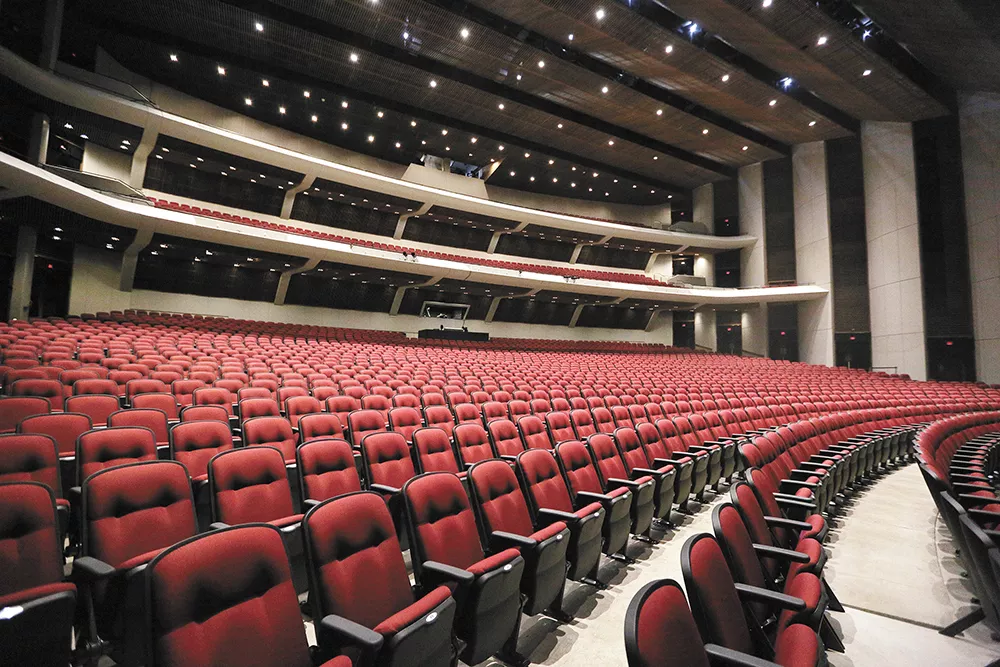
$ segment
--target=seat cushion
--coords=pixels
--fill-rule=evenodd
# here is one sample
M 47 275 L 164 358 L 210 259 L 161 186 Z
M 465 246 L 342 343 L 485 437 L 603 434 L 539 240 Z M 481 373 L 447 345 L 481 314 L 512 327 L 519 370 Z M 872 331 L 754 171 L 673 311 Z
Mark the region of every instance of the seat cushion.
M 296 515 L 292 515 L 268 522 L 271 525 L 280 528 L 294 524 L 302 521 L 304 515 L 298 514 Z
M 71 583 L 57 582 L 14 592 L 4 596 L 0 596 L 0 608 L 16 605 L 47 596 L 70 591 L 75 592 L 77 587 Z
M 811 528 L 807 530 L 802 530 L 799 535 L 800 540 L 808 538 L 816 539 L 821 542 L 825 540 L 828 530 L 826 522 L 823 516 L 819 514 L 812 514 L 805 518 L 805 522 L 810 524 Z
M 825 556 L 822 545 L 819 541 L 811 538 L 799 540 L 794 549 L 809 556 L 809 561 L 806 563 L 790 563 L 787 576 L 790 580 L 796 576 L 801 572 L 810 572 L 817 575 L 821 574 Z
M 477 576 L 494 570 L 513 560 L 519 556 L 520 552 L 516 549 L 511 548 L 503 551 L 479 561 L 467 568 L 467 571 Z
M 794 624 L 787 627 L 784 631 L 780 632 L 775 643 L 775 655 L 774 662 L 783 667 L 815 667 L 820 657 L 819 641 L 815 632 L 807 626 L 799 624 Z
M 121 571 L 126 571 L 145 564 L 152 560 L 156 556 L 164 549 L 157 549 L 136 556 L 125 561 L 117 566 L 117 569 Z
M 351 659 L 345 656 L 340 656 L 325 662 L 320 667 L 352 667 L 352 663 Z
M 779 620 L 779 633 L 792 624 L 797 619 L 811 616 L 816 610 L 820 602 L 822 594 L 822 586 L 821 581 L 816 575 L 806 572 L 800 572 L 787 582 L 784 593 L 802 599 L 806 605 L 806 609 L 801 612 L 786 610 L 781 613 Z
M 373 630 L 387 638 L 395 634 L 426 616 L 435 608 L 450 597 L 451 592 L 448 587 L 443 585 L 436 588 L 412 604 L 379 623 Z

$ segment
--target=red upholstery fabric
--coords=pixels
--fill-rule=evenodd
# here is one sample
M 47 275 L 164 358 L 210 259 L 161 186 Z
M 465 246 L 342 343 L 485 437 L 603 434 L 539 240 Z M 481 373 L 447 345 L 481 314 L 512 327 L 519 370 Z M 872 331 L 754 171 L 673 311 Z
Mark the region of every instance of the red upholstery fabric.
M 455 428 L 454 436 L 461 466 L 467 465 L 495 457 L 490 443 L 488 434 L 480 424 L 461 424 Z
M 61 582 L 38 586 L 17 591 L 4 595 L 0 595 L 0 609 L 10 606 L 20 605 L 26 602 L 48 596 L 71 591 L 76 592 L 76 586 L 71 583 Z
M 774 662 L 783 667 L 814 667 L 820 663 L 821 653 L 816 633 L 808 626 L 797 624 L 788 627 L 785 631 L 780 633 L 776 642 Z
M 163 411 L 166 415 L 168 421 L 175 421 L 179 419 L 179 409 L 175 398 L 171 393 L 154 393 L 137 395 L 132 400 L 132 407 L 146 409 L 158 409 Z M 71 410 L 67 403 L 67 411 Z M 95 421 L 94 426 L 100 425 Z
M 604 490 L 590 454 L 585 445 L 578 441 L 568 441 L 556 446 L 556 456 L 569 484 L 570 490 L 574 496 L 580 492 L 603 494 Z
M 491 439 L 498 453 L 502 456 L 515 456 L 526 449 L 514 423 L 508 420 L 498 420 L 489 423 L 487 428 Z
M 92 428 L 91 420 L 87 415 L 72 413 L 58 413 L 54 414 L 38 415 L 25 418 L 18 426 L 18 432 L 48 435 L 55 441 L 61 456 L 74 455 L 76 448 L 76 441 L 79 436 Z
M 530 450 L 519 455 L 517 464 L 528 491 L 537 507 L 573 513 L 574 509 L 566 484 L 560 473 L 556 460 L 552 452 L 544 450 Z
M 387 424 L 384 417 L 379 411 L 373 410 L 355 410 L 348 415 L 347 421 L 353 443 L 358 444 L 369 434 L 383 432 L 387 431 Z
M 113 427 L 133 426 L 147 428 L 153 433 L 157 446 L 167 447 L 169 440 L 167 414 L 161 410 L 149 408 L 133 408 L 126 410 L 121 410 L 109 416 L 108 426 Z
M 299 430 L 300 440 L 304 443 L 314 439 L 337 438 L 344 438 L 343 426 L 341 421 L 335 414 L 320 413 L 318 414 L 310 414 L 302 416 L 299 421 Z
M 568 413 L 564 412 L 550 412 L 545 419 L 551 440 L 551 442 L 556 444 L 568 440 L 574 440 L 576 436 Z
M 117 396 L 94 394 L 92 395 L 78 395 L 67 397 L 64 402 L 64 411 L 88 415 L 91 420 L 92 426 L 98 428 L 106 426 L 108 417 L 113 413 L 119 410 L 121 406 Z M 155 395 L 147 395 L 142 398 L 147 398 Z M 173 403 L 173 396 L 169 398 Z
M 261 526 L 248 526 L 205 534 L 163 553 L 152 563 L 148 572 L 153 632 L 152 643 L 155 664 L 164 667 L 189 667 L 193 665 L 256 665 L 262 667 L 308 667 L 312 664 L 283 542 L 276 530 Z M 338 659 L 338 667 L 350 665 Z
M 414 477 L 416 473 L 408 445 L 399 433 L 374 433 L 368 435 L 361 442 L 361 449 L 366 465 L 371 483 L 381 484 L 396 488 L 401 488 L 405 482 Z
M 458 477 L 447 473 L 431 473 L 412 479 L 404 488 L 411 521 L 416 531 L 422 559 L 436 561 L 462 569 L 470 570 L 483 560 L 484 556 L 474 515 L 464 488 Z M 479 571 L 485 571 L 492 568 L 482 566 Z
M 205 479 L 208 472 L 208 463 L 216 454 L 233 449 L 233 442 L 228 425 L 217 421 L 191 421 L 175 425 L 170 432 L 171 458 L 184 464 L 193 479 Z
M 301 445 L 297 452 L 299 472 L 302 478 L 302 490 L 303 498 L 318 500 L 325 500 L 340 495 L 361 490 L 361 485 L 350 444 L 341 439 L 316 439 Z
M 51 411 L 50 403 L 45 399 L 38 397 L 0 397 L 0 433 L 14 431 L 21 420 L 32 415 L 46 414 Z
M 552 450 L 553 444 L 542 420 L 537 415 L 529 415 L 518 418 L 517 425 L 523 441 L 527 449 L 539 449 Z
M 700 635 L 682 590 L 672 582 L 659 582 L 642 602 L 636 613 L 635 638 L 636 642 L 635 649 L 641 662 L 635 663 L 636 667 L 709 667 L 710 663 L 704 650 Z
M 430 406 L 424 408 L 424 415 L 425 421 L 428 427 L 435 427 L 444 431 L 449 438 L 451 438 L 456 424 L 451 409 L 445 406 Z
M 418 430 L 414 434 L 413 444 L 421 472 L 444 472 L 459 473 L 459 466 L 450 442 L 446 432 L 436 427 L 429 427 Z
M 700 609 L 704 622 L 700 625 L 704 641 L 747 653 L 754 653 L 754 646 L 746 623 L 743 619 L 742 605 L 736 593 L 734 581 L 718 543 L 709 536 L 699 536 L 696 542 L 687 542 L 684 549 L 689 549 L 690 577 L 685 573 L 686 586 L 693 610 Z
M 63 580 L 62 550 L 58 540 L 58 528 L 52 491 L 43 485 L 34 483 L 1 483 L 0 488 L 0 572 L 4 573 L 0 578 L 0 596 L 6 596 L 21 590 L 59 583 Z
M 397 407 L 389 410 L 389 422 L 391 430 L 401 434 L 408 443 L 412 443 L 414 433 L 423 427 L 423 420 L 419 411 L 412 407 Z
M 57 499 L 62 497 L 58 454 L 53 439 L 49 436 L 37 434 L 1 434 L 0 439 L 0 482 L 37 482 L 45 485 L 52 490 Z
M 288 420 L 280 417 L 258 417 L 246 421 L 243 425 L 243 441 L 246 446 L 268 446 L 278 449 L 286 462 L 292 462 L 295 458 L 296 437 Z
M 269 447 L 259 446 L 226 451 L 215 456 L 209 463 L 209 478 L 213 496 L 213 519 L 233 525 L 244 523 L 277 521 L 294 515 L 292 500 L 283 457 L 278 450 Z
M 126 463 L 145 461 L 153 461 L 157 459 L 156 443 L 152 432 L 146 428 L 136 427 L 119 427 L 89 431 L 83 434 L 77 439 L 77 456 L 78 482 L 82 483 L 88 476 L 100 470 Z
M 484 523 L 487 534 L 498 531 L 507 532 L 523 536 L 530 536 L 535 532 L 526 502 L 512 468 L 504 461 L 494 460 L 483 462 L 473 467 L 470 473 L 471 482 Z
M 189 478 L 183 466 L 173 462 L 152 461 L 104 470 L 88 478 L 84 484 L 84 549 L 86 553 L 119 568 L 137 556 L 150 554 L 196 534 L 197 528 Z

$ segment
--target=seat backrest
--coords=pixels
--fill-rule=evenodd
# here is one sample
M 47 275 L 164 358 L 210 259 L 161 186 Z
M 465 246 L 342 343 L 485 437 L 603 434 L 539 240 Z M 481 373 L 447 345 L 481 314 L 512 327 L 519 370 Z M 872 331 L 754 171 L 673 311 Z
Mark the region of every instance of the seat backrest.
M 612 437 L 606 434 L 601 433 L 593 435 L 587 440 L 587 445 L 591 452 L 599 475 L 606 486 L 609 479 L 629 479 L 625 465 Z
M 633 598 L 627 610 L 625 624 L 625 644 L 628 667 L 711 667 L 700 634 L 681 587 L 677 582 L 664 578 L 645 585 Z
M 0 397 L 0 433 L 15 431 L 20 421 L 28 416 L 51 413 L 51 405 L 48 400 L 40 397 Z
M 334 498 L 310 510 L 303 523 L 303 532 L 310 577 L 310 599 L 317 619 L 333 613 L 372 629 L 413 603 L 414 597 L 391 515 L 380 495 L 370 492 L 358 492 Z
M 436 427 L 427 427 L 416 430 L 413 435 L 413 445 L 419 472 L 436 472 L 440 471 L 458 473 L 459 467 L 450 439 L 445 431 Z
M 217 421 L 228 424 L 230 415 L 228 411 L 223 406 L 217 405 L 187 405 L 182 408 L 180 412 L 180 422 L 210 420 Z
M 705 643 L 714 643 L 730 649 L 753 654 L 755 649 L 739 597 L 736 592 L 734 581 L 720 546 L 712 535 L 702 533 L 689 538 L 682 547 L 681 564 L 685 585 L 692 612 Z
M 63 562 L 54 494 L 51 488 L 38 482 L 21 481 L 17 482 L 0 482 L 0 571 L 4 572 L 0 580 L 0 597 L 19 591 L 60 582 L 63 578 Z
M 489 423 L 487 429 L 495 449 L 500 456 L 515 456 L 525 450 L 524 443 L 515 425 L 507 419 L 494 421 Z
M 407 393 L 398 393 L 393 396 L 391 400 L 393 407 L 405 407 L 414 408 L 419 410 L 421 406 L 419 397 L 415 395 Z
M 343 425 L 337 415 L 323 412 L 304 415 L 298 421 L 300 443 L 315 439 L 335 438 L 340 439 L 344 437 Z
M 507 413 L 506 406 L 502 403 L 495 401 L 489 401 L 480 406 L 482 418 L 485 424 L 502 419 L 507 419 Z
M 528 449 L 545 449 L 550 450 L 554 447 L 552 442 L 542 420 L 536 415 L 529 415 L 518 418 L 517 425 L 522 439 Z
M 288 420 L 281 417 L 256 417 L 243 422 L 243 440 L 245 446 L 266 446 L 273 447 L 279 450 L 287 462 L 294 461 L 297 439 Z
M 473 465 L 469 472 L 470 486 L 472 496 L 486 539 L 494 532 L 501 531 L 527 537 L 533 533 L 534 529 L 528 506 L 514 471 L 504 460 L 486 460 Z
M 40 434 L 0 434 L 0 482 L 36 482 L 44 484 L 52 490 L 56 498 L 63 498 L 58 455 L 56 444 L 51 436 Z
M 596 426 L 594 425 L 593 418 L 589 410 L 583 409 L 573 409 L 570 414 L 570 418 L 576 439 L 583 440 L 597 432 Z
M 521 416 L 530 415 L 531 413 L 530 407 L 526 401 L 518 400 L 515 399 L 507 403 L 508 416 L 511 421 L 515 423 Z
M 232 525 L 244 523 L 275 521 L 294 515 L 291 493 L 283 455 L 276 447 L 258 446 L 223 451 L 212 458 L 208 465 L 213 521 L 220 521 Z
M 618 427 L 633 427 L 633 423 L 630 416 L 629 408 L 622 405 L 614 406 L 610 409 L 616 425 Z
M 466 490 L 457 476 L 444 472 L 422 474 L 406 482 L 403 491 L 409 530 L 413 565 L 418 579 L 424 562 L 431 560 L 465 570 L 485 558 L 474 514 Z
M 574 509 L 570 494 L 553 452 L 540 449 L 525 451 L 518 455 L 516 466 L 528 496 L 535 511 L 544 508 L 573 513 Z
M 367 480 L 373 484 L 381 484 L 400 489 L 404 483 L 416 475 L 415 469 L 409 447 L 401 434 L 390 432 L 369 434 L 361 442 L 360 447 Z
M 233 414 L 233 408 L 234 396 L 229 390 L 219 387 L 204 387 L 195 390 L 192 396 L 193 400 L 192 404 L 197 406 L 216 405 L 224 408 L 230 416 Z
M 351 446 L 344 439 L 328 438 L 310 440 L 298 447 L 296 452 L 297 470 L 300 477 L 300 489 L 303 500 L 308 499 L 323 501 L 336 496 L 362 490 Z
M 90 431 L 80 435 L 76 442 L 77 484 L 81 486 L 86 478 L 99 470 L 127 463 L 157 460 L 157 454 L 155 436 L 150 429 L 142 427 L 117 427 Z
M 83 484 L 82 533 L 83 554 L 102 560 L 118 569 L 133 559 L 170 546 L 198 533 L 190 479 L 184 465 L 173 461 L 148 461 L 117 466 L 101 470 L 88 477 Z
M 454 436 L 459 464 L 463 468 L 468 465 L 494 457 L 495 455 L 486 430 L 479 424 L 468 423 L 457 426 L 454 432 Z
M 636 431 L 632 428 L 618 428 L 613 435 L 614 440 L 624 461 L 629 472 L 636 468 L 648 468 L 650 464 L 646 457 L 645 451 L 643 448 Z
M 469 403 L 461 403 L 454 406 L 454 414 L 457 425 L 473 423 L 474 424 L 482 424 L 479 406 Z
M 51 436 L 56 443 L 60 456 L 74 456 L 76 448 L 76 441 L 79 436 L 92 429 L 92 422 L 86 414 L 64 413 L 37 415 L 23 419 L 18 426 L 17 433 L 35 433 Z
M 276 400 L 268 397 L 257 397 L 253 398 L 245 398 L 238 403 L 238 407 L 241 419 L 245 420 L 256 417 L 267 416 L 280 416 L 280 409 Z
M 284 667 L 310 667 L 312 663 L 283 540 L 278 530 L 270 526 L 255 525 L 233 527 L 204 534 L 171 547 L 153 559 L 146 572 L 152 662 L 158 667 L 183 667 L 214 664 L 277 665 Z M 234 623 L 238 623 L 239 632 L 234 632 Z
M 108 427 L 138 426 L 148 428 L 153 432 L 157 445 L 167 447 L 169 438 L 167 417 L 166 413 L 161 410 L 153 408 L 133 408 L 118 411 L 109 416 Z
M 567 412 L 549 412 L 544 419 L 550 436 L 551 442 L 557 444 L 562 441 L 576 439 L 574 429 Z
M 421 414 L 417 409 L 410 407 L 397 407 L 391 409 L 388 414 L 390 429 L 395 432 L 400 433 L 408 443 L 412 443 L 414 432 L 423 427 L 423 420 Z
M 147 393 L 161 393 L 166 392 L 168 388 L 166 384 L 159 380 L 146 378 L 130 380 L 126 384 L 125 395 L 130 401 L 134 396 Z
M 365 410 L 364 409 L 351 412 L 348 416 L 348 425 L 351 437 L 351 441 L 356 444 L 362 441 L 367 434 L 383 432 L 387 431 L 387 425 L 384 417 L 381 412 L 374 410 Z
M 615 430 L 616 426 L 614 419 L 610 411 L 606 408 L 593 408 L 592 414 L 594 425 L 598 433 L 611 433 Z
M 62 385 L 58 380 L 46 379 L 32 379 L 15 380 L 10 386 L 9 392 L 11 396 L 30 396 L 43 398 L 49 402 L 51 410 L 61 409 L 62 405 L 63 393 Z
M 760 561 L 754 548 L 754 544 L 739 512 L 735 506 L 729 503 L 723 503 L 715 507 L 712 514 L 713 531 L 725 557 L 734 581 L 762 588 L 768 588 L 768 583 Z M 761 603 L 753 603 L 750 607 L 754 610 L 755 618 L 766 619 L 769 613 L 768 605 Z
M 336 415 L 343 426 L 348 424 L 348 417 L 350 413 L 360 409 L 360 400 L 347 396 L 333 396 L 327 399 L 327 412 Z
M 590 452 L 584 444 L 577 440 L 572 440 L 561 443 L 556 446 L 556 458 L 569 486 L 570 492 L 574 498 L 581 492 L 603 494 L 604 490 L 591 456 Z
M 424 408 L 424 419 L 428 427 L 436 427 L 442 430 L 451 438 L 456 424 L 450 407 L 444 406 L 430 406 Z
M 184 422 L 176 425 L 169 432 L 170 458 L 184 464 L 193 479 L 207 479 L 208 463 L 216 454 L 233 449 L 232 435 L 227 424 L 212 420 Z
M 168 392 L 162 393 L 153 393 L 136 395 L 132 399 L 132 408 L 152 408 L 162 410 L 166 415 L 168 421 L 177 421 L 179 418 L 179 408 L 174 396 Z

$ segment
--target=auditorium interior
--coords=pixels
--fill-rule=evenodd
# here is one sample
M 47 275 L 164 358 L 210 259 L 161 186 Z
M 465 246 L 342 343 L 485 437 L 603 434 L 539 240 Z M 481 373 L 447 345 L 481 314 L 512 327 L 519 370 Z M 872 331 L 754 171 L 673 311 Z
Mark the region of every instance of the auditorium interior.
M 905 666 L 1000 667 L 1000 4 L 978 0 L 86 0 L 0 0 L 0 667 L 866 667 Z

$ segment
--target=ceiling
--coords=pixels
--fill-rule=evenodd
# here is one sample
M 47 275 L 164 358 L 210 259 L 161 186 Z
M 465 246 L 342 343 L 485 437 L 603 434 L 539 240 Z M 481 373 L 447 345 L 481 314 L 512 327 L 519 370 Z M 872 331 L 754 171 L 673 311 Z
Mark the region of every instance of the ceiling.
M 98 46 L 130 70 L 237 112 L 338 145 L 403 164 L 419 161 L 425 153 L 450 158 L 468 174 L 489 173 L 488 184 L 560 196 L 623 203 L 684 205 L 693 187 L 734 177 L 740 166 L 787 155 L 794 144 L 851 135 L 865 119 L 908 121 L 948 114 L 954 96 L 950 88 L 971 76 L 963 68 L 977 52 L 985 54 L 978 76 L 999 80 L 998 67 L 990 67 L 997 22 L 974 0 L 865 0 L 861 9 L 840 0 L 351 0 L 319 3 L 303 0 L 68 0 L 61 57 L 80 66 L 93 66 Z M 2 33 L 13 38 L 31 30 L 33 1 L 5 0 Z M 975 35 L 950 62 L 947 52 L 952 30 Z M 953 24 L 931 41 L 932 29 L 954 12 Z

